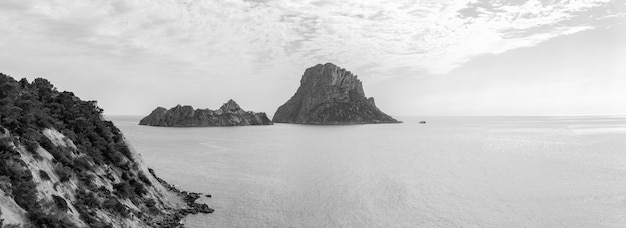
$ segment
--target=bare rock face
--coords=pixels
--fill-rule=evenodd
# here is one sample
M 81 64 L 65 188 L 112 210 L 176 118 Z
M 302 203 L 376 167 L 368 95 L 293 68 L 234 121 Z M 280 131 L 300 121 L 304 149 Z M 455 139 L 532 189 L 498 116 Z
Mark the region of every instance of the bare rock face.
M 236 102 L 231 99 L 217 110 L 203 109 L 195 109 L 191 106 L 183 106 L 179 105 L 168 110 L 161 107 L 156 108 L 151 114 L 143 118 L 139 123 L 139 125 L 174 127 L 197 127 L 220 126 L 235 126 L 258 125 L 271 125 L 272 123 L 264 112 L 257 113 L 243 110 Z
M 366 98 L 363 89 L 361 81 L 354 75 L 350 72 L 331 63 L 327 63 L 323 65 L 319 64 L 306 70 L 300 82 L 300 86 L 295 94 L 284 104 L 278 108 L 273 118 L 273 122 L 282 123 L 319 124 L 335 125 L 344 124 L 394 123 L 401 123 L 385 113 L 384 113 L 376 107 L 373 98 Z
M 201 194 L 180 191 L 158 177 L 143 161 L 138 153 L 129 145 L 121 131 L 110 121 L 105 120 L 100 109 L 91 101 L 83 101 L 70 92 L 58 92 L 47 79 L 38 78 L 29 83 L 26 78 L 18 81 L 7 75 L 0 73 L 0 155 L 0 227 L 65 227 L 69 228 L 100 227 L 120 228 L 125 227 L 151 228 L 156 227 L 182 227 L 181 221 L 187 214 L 208 213 L 214 212 L 206 205 L 195 202 Z

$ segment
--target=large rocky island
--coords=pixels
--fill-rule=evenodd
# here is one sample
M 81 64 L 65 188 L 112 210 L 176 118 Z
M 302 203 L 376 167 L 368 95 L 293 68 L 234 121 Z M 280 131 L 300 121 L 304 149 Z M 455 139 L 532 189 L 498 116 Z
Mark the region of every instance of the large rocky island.
M 38 78 L 29 83 L 25 78 L 19 81 L 0 73 L 0 227 L 182 227 L 180 221 L 186 214 L 209 213 L 213 211 L 207 205 L 195 203 L 201 194 L 180 191 L 156 176 L 153 170 L 149 169 L 138 154 L 127 143 L 122 133 L 112 122 L 104 120 L 101 109 L 96 106 L 95 102 L 83 101 L 70 92 L 59 92 L 45 79 Z
M 183 106 L 179 105 L 168 110 L 162 107 L 159 107 L 152 111 L 152 113 L 140 120 L 139 125 L 174 127 L 196 127 L 219 126 L 235 126 L 258 125 L 271 125 L 272 121 L 268 118 L 266 114 L 262 112 L 257 113 L 243 110 L 236 102 L 231 99 L 217 110 L 203 109 L 195 109 L 191 106 Z
M 321 124 L 329 125 L 350 124 L 389 123 L 401 123 L 380 110 L 376 106 L 373 98 L 366 98 L 363 89 L 361 81 L 354 75 L 350 72 L 331 63 L 327 63 L 323 65 L 319 64 L 306 70 L 300 81 L 300 86 L 295 94 L 284 104 L 278 108 L 273 118 L 273 122 L 280 123 Z

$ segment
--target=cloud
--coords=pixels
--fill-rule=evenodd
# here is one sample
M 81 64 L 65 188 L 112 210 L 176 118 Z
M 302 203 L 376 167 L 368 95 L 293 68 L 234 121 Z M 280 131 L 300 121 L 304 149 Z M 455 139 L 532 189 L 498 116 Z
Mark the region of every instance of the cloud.
M 396 74 L 446 74 L 476 56 L 499 53 L 518 48 L 532 46 L 552 38 L 602 26 L 612 26 L 626 16 L 626 6 L 616 0 L 524 1 L 476 0 L 371 1 L 353 0 L 332 1 L 328 0 L 251 0 L 219 1 L 165 0 L 81 0 L 67 1 L 3 0 L 0 4 L 0 31 L 7 36 L 0 38 L 0 46 L 10 43 L 25 46 L 45 45 L 51 55 L 56 50 L 64 50 L 60 54 L 120 60 L 119 64 L 153 64 L 155 68 L 175 66 L 190 74 L 207 75 L 222 77 L 237 75 L 272 77 L 283 77 L 270 73 L 285 67 L 303 68 L 324 62 L 333 62 L 363 74 L 381 78 L 392 77 Z

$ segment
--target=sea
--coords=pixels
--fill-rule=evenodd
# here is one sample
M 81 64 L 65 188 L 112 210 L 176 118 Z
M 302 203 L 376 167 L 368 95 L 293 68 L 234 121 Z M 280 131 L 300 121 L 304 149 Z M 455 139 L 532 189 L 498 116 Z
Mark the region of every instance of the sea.
M 123 133 L 132 146 L 160 177 L 182 189 L 213 195 L 200 201 L 215 209 L 213 214 L 190 215 L 184 221 L 187 227 L 197 228 L 204 227 L 626 227 L 626 116 L 448 117 L 398 117 L 405 123 L 334 126 L 279 124 L 268 126 L 183 128 L 138 126 L 141 116 L 107 116 Z

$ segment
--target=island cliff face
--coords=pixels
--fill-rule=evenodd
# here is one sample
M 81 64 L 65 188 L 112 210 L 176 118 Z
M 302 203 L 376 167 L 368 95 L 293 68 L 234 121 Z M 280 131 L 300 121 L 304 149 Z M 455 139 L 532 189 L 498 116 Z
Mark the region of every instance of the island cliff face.
M 168 110 L 162 107 L 158 107 L 140 121 L 139 125 L 174 127 L 197 127 L 220 126 L 235 126 L 258 125 L 271 125 L 272 121 L 268 118 L 266 114 L 262 112 L 258 113 L 243 110 L 236 102 L 231 99 L 217 110 L 203 109 L 195 109 L 191 106 L 183 106 L 179 105 Z
M 214 211 L 206 205 L 193 202 L 201 196 L 196 193 L 181 192 L 155 175 L 153 170 L 149 169 L 138 154 L 131 148 L 118 128 L 102 117 L 102 110 L 96 106 L 95 102 L 83 101 L 70 92 L 58 92 L 47 80 L 39 78 L 30 83 L 25 79 L 19 81 L 0 73 L 0 227 L 182 227 L 180 221 L 185 214 L 208 213 Z
M 376 106 L 373 98 L 366 98 L 363 89 L 361 81 L 354 75 L 350 72 L 331 63 L 327 63 L 323 65 L 319 64 L 306 70 L 300 82 L 300 86 L 295 94 L 284 104 L 278 108 L 273 118 L 273 122 L 282 123 L 319 124 L 326 124 L 330 125 L 347 124 L 390 123 L 401 123 L 380 110 Z

